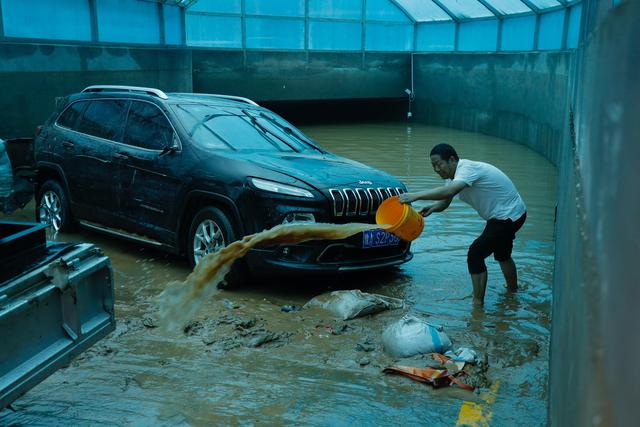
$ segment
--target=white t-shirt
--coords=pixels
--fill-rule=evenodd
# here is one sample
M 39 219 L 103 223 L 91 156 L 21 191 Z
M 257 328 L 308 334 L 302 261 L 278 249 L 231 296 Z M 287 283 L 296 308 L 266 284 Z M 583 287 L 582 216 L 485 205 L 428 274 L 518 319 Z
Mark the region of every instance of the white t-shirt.
M 460 199 L 474 208 L 484 220 L 495 219 L 503 220 L 510 219 L 515 222 L 525 213 L 526 207 L 512 181 L 500 170 L 491 164 L 464 159 L 460 159 L 458 163 L 453 181 L 461 181 L 468 185 L 458 195 Z

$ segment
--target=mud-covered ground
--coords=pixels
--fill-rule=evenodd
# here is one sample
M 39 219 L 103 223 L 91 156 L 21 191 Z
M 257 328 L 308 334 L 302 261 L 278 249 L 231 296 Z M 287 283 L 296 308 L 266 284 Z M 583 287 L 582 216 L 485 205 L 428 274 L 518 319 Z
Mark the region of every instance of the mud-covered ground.
M 241 289 L 220 291 L 207 301 L 197 317 L 176 333 L 167 333 L 157 327 L 160 321 L 155 298 L 170 281 L 183 280 L 189 272 L 186 261 L 160 252 L 84 230 L 55 237 L 59 240 L 94 242 L 110 256 L 115 273 L 117 330 L 15 402 L 12 410 L 0 411 L 0 425 L 454 425 L 465 417 L 464 402 L 475 402 L 482 411 L 481 416 L 495 425 L 546 425 L 546 392 L 553 262 L 553 215 L 555 203 L 556 171 L 544 158 L 521 146 L 499 139 L 445 129 L 403 124 L 367 124 L 312 127 L 303 129 L 327 149 L 383 169 L 405 180 L 411 191 L 441 183 L 431 169 L 425 152 L 436 143 L 446 141 L 455 146 L 462 157 L 487 161 L 503 169 L 513 179 L 528 205 L 528 218 L 514 245 L 514 258 L 519 268 L 521 292 L 514 295 L 506 294 L 498 265 L 488 258 L 489 278 L 485 310 L 472 309 L 466 263 L 466 248 L 481 231 L 484 223 L 468 206 L 456 201 L 446 212 L 428 217 L 423 235 L 413 243 L 414 260 L 402 267 L 380 272 L 334 277 L 309 277 L 286 280 L 255 279 Z M 401 377 L 381 373 L 386 365 L 398 363 L 422 367 L 431 362 L 425 355 L 398 361 L 382 351 L 381 335 L 386 326 L 408 312 L 443 326 L 456 347 L 472 347 L 487 361 L 469 381 L 482 387 L 475 394 L 458 388 L 436 389 Z M 344 321 L 319 308 L 299 310 L 312 297 L 337 289 L 355 289 L 404 299 L 406 308 Z M 10 218 L 32 220 L 33 205 Z

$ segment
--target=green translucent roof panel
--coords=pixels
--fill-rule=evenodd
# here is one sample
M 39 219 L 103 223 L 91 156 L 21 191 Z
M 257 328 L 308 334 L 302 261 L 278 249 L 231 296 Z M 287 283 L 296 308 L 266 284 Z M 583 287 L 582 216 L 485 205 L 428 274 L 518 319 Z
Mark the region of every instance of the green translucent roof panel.
M 519 0 L 485 0 L 487 4 L 491 5 L 495 9 L 500 13 L 505 14 L 513 14 L 530 12 L 532 10 Z
M 417 22 L 438 21 L 444 21 L 451 20 L 450 16 L 440 7 L 431 0 L 395 0 L 395 2 L 413 17 Z
M 529 0 L 531 3 L 540 9 L 544 9 L 554 7 L 560 6 L 560 3 L 556 0 Z
M 439 2 L 449 10 L 455 16 L 460 19 L 474 18 L 491 17 L 495 15 L 477 0 L 439 0 Z

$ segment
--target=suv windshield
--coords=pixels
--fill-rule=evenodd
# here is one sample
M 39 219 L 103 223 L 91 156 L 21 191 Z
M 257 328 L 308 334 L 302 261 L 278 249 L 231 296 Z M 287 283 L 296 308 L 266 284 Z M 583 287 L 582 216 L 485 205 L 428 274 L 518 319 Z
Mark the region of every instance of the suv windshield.
M 241 150 L 249 149 L 254 150 L 293 152 L 323 151 L 316 146 L 314 142 L 277 115 L 254 109 L 232 110 L 227 111 L 218 107 L 202 104 L 178 104 L 173 106 L 174 110 L 186 130 L 196 143 L 205 148 Z

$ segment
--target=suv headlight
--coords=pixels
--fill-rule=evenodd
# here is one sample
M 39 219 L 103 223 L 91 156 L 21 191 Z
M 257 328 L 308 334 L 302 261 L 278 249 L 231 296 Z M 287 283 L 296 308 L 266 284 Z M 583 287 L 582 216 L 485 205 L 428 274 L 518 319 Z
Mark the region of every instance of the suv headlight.
M 275 193 L 295 196 L 309 198 L 314 198 L 313 194 L 309 191 L 301 188 L 284 184 L 266 180 L 255 178 L 249 178 L 254 186 L 259 189 L 262 190 Z

